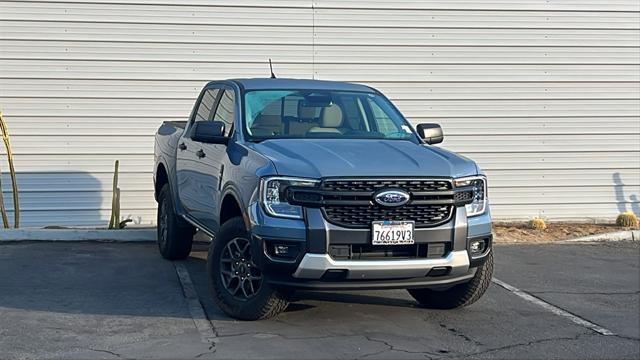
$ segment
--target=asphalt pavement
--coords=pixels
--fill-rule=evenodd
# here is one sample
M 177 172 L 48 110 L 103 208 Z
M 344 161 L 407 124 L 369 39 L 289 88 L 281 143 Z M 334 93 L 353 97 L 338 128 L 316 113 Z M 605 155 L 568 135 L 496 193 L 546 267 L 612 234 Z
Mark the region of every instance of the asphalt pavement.
M 205 271 L 206 245 L 198 245 L 187 261 L 171 263 L 160 258 L 154 244 L 18 242 L 0 244 L 0 358 L 17 359 L 39 358 L 112 359 L 122 358 L 309 359 L 343 358 L 347 359 L 432 358 L 613 358 L 640 358 L 640 249 L 637 242 L 584 244 L 500 245 L 495 248 L 496 262 L 495 278 L 508 288 L 492 283 L 484 298 L 468 308 L 450 311 L 420 309 L 405 291 L 299 292 L 287 311 L 274 319 L 254 322 L 236 321 L 225 316 L 212 302 L 207 288 Z

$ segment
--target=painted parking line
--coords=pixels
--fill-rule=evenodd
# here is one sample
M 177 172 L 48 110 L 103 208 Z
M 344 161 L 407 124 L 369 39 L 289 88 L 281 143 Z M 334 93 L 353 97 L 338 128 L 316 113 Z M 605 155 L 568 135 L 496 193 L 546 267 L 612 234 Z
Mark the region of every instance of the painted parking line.
M 210 350 L 214 348 L 216 339 L 217 338 L 215 330 L 206 315 L 188 271 L 187 268 L 183 262 L 174 261 L 173 263 L 189 309 L 190 314 L 194 322 L 196 328 L 200 333 L 202 341 L 210 346 Z
M 600 334 L 608 336 L 616 334 L 611 331 L 587 320 L 551 304 L 539 298 L 502 281 L 492 277 L 492 282 L 501 287 L 509 291 L 527 301 L 537 305 L 559 316 L 564 317 L 579 325 L 592 330 Z

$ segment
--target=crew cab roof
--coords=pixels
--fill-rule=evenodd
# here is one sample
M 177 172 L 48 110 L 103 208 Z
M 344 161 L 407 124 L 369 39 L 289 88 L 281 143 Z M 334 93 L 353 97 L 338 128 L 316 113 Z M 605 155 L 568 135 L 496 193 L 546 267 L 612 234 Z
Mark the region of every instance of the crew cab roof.
M 290 89 L 311 90 L 323 90 L 346 91 L 353 91 L 375 93 L 376 91 L 368 86 L 345 82 L 319 80 L 299 79 L 277 78 L 249 78 L 247 79 L 231 79 L 230 81 L 236 82 L 246 90 Z

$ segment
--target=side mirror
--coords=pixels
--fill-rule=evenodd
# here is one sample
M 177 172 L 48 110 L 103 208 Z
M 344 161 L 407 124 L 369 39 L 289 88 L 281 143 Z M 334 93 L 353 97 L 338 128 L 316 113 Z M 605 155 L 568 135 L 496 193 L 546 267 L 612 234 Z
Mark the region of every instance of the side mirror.
M 417 129 L 418 133 L 423 140 L 430 145 L 441 143 L 443 142 L 443 137 L 444 137 L 442 129 L 439 124 L 429 123 L 423 123 L 417 125 Z
M 200 122 L 196 122 L 191 136 L 192 140 L 198 142 L 216 144 L 228 144 L 228 137 L 224 137 L 225 127 L 225 123 L 220 121 L 202 121 Z

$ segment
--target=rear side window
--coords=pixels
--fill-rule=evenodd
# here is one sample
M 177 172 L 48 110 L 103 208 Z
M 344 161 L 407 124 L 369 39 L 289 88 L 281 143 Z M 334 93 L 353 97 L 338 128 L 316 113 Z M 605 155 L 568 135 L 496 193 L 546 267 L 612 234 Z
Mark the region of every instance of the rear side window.
M 207 89 L 203 95 L 200 103 L 198 106 L 195 116 L 195 122 L 202 121 L 210 121 L 213 116 L 213 108 L 219 89 Z
M 231 133 L 233 126 L 234 120 L 235 98 L 233 90 L 228 89 L 225 90 L 220 99 L 213 120 L 216 121 L 221 121 L 225 123 L 225 136 L 227 136 Z

